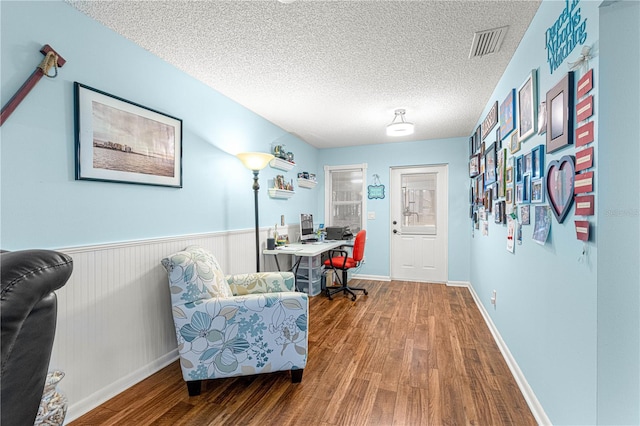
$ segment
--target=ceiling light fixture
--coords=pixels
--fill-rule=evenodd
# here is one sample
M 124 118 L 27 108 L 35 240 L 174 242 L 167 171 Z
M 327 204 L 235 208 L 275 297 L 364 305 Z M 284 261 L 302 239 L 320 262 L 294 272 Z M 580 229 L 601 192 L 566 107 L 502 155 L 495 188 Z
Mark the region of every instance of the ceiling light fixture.
M 389 136 L 400 136 L 409 135 L 414 133 L 414 123 L 406 122 L 404 117 L 405 113 L 405 109 L 395 109 L 395 116 L 391 123 L 386 128 L 386 134 Z

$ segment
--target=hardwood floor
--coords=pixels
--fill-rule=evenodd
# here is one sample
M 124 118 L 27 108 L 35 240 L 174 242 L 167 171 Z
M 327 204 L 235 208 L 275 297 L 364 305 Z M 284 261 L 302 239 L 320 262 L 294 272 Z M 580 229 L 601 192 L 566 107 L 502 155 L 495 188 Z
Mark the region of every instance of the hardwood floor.
M 301 384 L 292 384 L 288 372 L 206 381 L 199 396 L 190 398 L 177 361 L 73 422 L 73 426 L 88 425 L 400 425 L 536 425 L 535 421 L 467 288 L 405 282 L 380 282 L 359 280 L 358 285 L 368 288 L 369 296 L 359 295 L 355 303 L 339 294 L 332 301 L 322 296 L 311 297 L 310 309 L 309 356 Z

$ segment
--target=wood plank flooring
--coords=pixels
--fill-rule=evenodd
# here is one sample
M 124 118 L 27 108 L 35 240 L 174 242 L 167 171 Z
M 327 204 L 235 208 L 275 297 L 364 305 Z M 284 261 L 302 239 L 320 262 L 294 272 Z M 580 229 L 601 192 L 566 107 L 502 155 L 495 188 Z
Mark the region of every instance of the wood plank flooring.
M 370 291 L 368 296 L 359 295 L 356 302 L 337 294 L 332 301 L 323 296 L 312 297 L 310 304 L 309 356 L 301 384 L 291 384 L 289 372 L 208 381 L 204 383 L 201 396 L 189 397 L 177 361 L 76 420 L 71 425 L 417 425 L 536 425 L 535 421 L 467 288 L 396 281 L 388 282 L 355 280 Z

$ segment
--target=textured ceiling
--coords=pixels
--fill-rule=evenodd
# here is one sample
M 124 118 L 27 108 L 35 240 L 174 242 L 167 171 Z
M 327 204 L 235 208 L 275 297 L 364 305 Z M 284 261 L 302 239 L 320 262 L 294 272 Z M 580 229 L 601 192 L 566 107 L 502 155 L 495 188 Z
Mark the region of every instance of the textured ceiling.
M 298 137 L 319 148 L 466 136 L 471 133 L 511 57 L 539 6 L 540 1 L 297 1 L 287 5 L 274 0 L 248 1 L 82 1 L 66 0 L 69 4 L 192 76 Z M 501 51 L 479 58 L 468 59 L 474 32 L 509 25 Z M 416 134 L 397 138 L 386 137 L 385 128 L 392 120 L 396 108 L 406 108 L 406 120 L 415 123 Z

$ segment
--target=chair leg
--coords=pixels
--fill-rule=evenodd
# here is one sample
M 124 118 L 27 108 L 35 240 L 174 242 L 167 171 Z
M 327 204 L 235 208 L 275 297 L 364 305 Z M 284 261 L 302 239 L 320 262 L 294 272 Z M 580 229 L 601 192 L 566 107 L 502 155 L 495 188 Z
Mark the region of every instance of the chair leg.
M 200 395 L 201 391 L 201 382 L 202 381 L 199 380 L 195 381 L 188 381 L 186 382 L 188 389 L 189 396 L 195 396 Z
M 342 292 L 346 295 L 350 293 L 352 301 L 356 301 L 356 295 L 353 291 L 363 291 L 364 295 L 368 295 L 367 290 L 363 288 L 353 287 L 348 287 L 348 270 L 344 269 L 346 270 L 342 270 L 342 277 L 340 278 L 337 273 L 336 276 L 340 284 L 339 286 L 329 287 L 326 288 L 326 294 L 329 299 L 332 300 L 332 295 L 341 292 Z
M 300 383 L 302 379 L 304 369 L 297 369 L 295 370 L 291 370 L 291 377 L 292 383 Z

